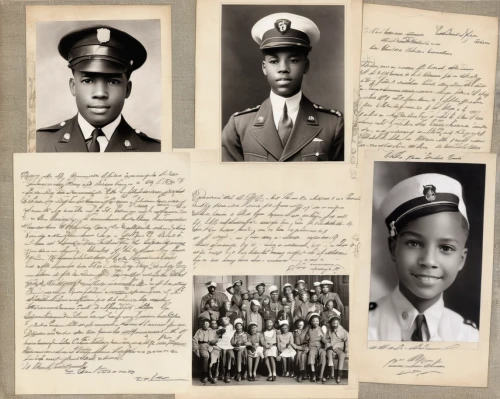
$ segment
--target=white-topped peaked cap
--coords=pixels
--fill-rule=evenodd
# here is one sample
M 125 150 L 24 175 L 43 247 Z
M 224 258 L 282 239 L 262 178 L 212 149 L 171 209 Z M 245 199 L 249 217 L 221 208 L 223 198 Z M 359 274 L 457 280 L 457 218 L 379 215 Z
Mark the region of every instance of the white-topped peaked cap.
M 469 224 L 465 204 L 463 200 L 462 185 L 456 180 L 445 175 L 441 174 L 429 173 L 411 177 L 402 181 L 393 187 L 388 193 L 380 205 L 380 211 L 390 232 L 391 236 L 395 236 L 401 227 L 413 220 L 420 217 L 441 212 L 460 212 Z
M 216 287 L 217 287 L 217 283 L 212 281 L 208 281 L 210 282 L 206 282 L 205 284 L 207 288 L 211 286 Z
M 322 280 L 320 284 L 323 285 L 333 285 L 333 282 L 329 280 Z
M 240 323 L 243 327 L 243 320 L 240 318 L 238 318 L 234 320 L 233 325 L 236 326 L 236 324 Z
M 313 287 L 319 286 L 322 284 L 319 282 L 314 282 L 313 285 Z
M 302 16 L 289 13 L 276 13 L 267 16 L 259 20 L 252 28 L 251 33 L 253 40 L 259 45 L 261 50 L 273 48 L 294 47 L 303 48 L 309 50 L 318 43 L 320 36 L 320 32 L 316 24 L 308 18 Z
M 269 287 L 269 292 L 271 293 L 275 291 L 278 291 L 278 287 L 275 285 L 273 285 Z
M 281 326 L 287 324 L 285 325 L 289 325 L 288 320 L 279 320 L 279 324 L 280 328 Z

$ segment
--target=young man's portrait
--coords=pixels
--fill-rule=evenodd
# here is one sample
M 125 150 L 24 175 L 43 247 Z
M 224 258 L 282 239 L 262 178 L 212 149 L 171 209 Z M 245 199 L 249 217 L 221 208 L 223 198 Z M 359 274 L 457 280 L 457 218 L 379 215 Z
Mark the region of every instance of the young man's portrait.
M 221 153 L 223 162 L 297 162 L 344 161 L 344 7 L 339 5 L 304 6 L 222 5 L 222 31 L 221 72 L 222 116 Z
M 459 163 L 375 162 L 373 181 L 373 205 L 370 295 L 368 331 L 368 339 L 373 341 L 456 342 L 479 342 L 479 337 L 485 186 L 486 165 Z
M 161 31 L 160 20 L 138 20 L 134 21 L 57 21 L 37 23 L 36 106 L 36 152 L 159 152 L 161 148 L 162 97 L 161 74 Z

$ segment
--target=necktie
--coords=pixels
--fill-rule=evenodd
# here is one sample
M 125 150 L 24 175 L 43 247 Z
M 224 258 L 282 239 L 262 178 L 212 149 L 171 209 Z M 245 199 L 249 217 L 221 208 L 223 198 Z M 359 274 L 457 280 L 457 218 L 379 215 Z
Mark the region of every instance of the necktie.
M 279 122 L 278 127 L 278 133 L 280 138 L 283 145 L 284 148 L 289 138 L 292 131 L 293 126 L 293 122 L 291 118 L 289 117 L 286 102 L 285 102 L 282 115 Z
M 423 314 L 418 314 L 417 318 L 416 319 L 416 327 L 411 337 L 412 341 L 417 341 L 422 342 L 423 340 L 423 330 L 422 332 L 425 323 L 426 323 L 425 315 Z
M 100 152 L 100 145 L 97 139 L 100 136 L 104 136 L 104 134 L 101 129 L 98 128 L 93 130 L 89 147 L 89 152 Z

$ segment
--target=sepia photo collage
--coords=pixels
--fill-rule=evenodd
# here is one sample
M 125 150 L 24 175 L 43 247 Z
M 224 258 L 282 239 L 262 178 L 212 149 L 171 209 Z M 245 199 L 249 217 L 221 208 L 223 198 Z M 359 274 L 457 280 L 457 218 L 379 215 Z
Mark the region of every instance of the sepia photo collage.
M 25 120 L 15 137 L 26 137 L 26 147 L 10 146 L 11 172 L 2 172 L 11 206 L 12 259 L 2 259 L 3 267 L 11 266 L 8 307 L 0 315 L 11 335 L 4 351 L 9 351 L 7 395 L 172 395 L 179 398 L 302 398 L 423 397 L 446 387 L 454 398 L 470 389 L 470 397 L 489 397 L 495 386 L 496 352 L 495 218 L 497 130 L 495 112 L 498 14 L 406 4 L 372 4 L 357 0 L 201 0 L 160 4 L 21 4 L 25 19 L 24 80 L 14 84 L 25 96 Z M 365 383 L 380 383 L 374 397 Z

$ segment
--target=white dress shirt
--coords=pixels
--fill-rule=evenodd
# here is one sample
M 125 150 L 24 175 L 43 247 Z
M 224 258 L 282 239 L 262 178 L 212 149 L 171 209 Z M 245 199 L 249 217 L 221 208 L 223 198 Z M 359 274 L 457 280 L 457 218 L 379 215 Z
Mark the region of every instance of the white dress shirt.
M 416 318 L 419 312 L 401 292 L 397 286 L 394 291 L 377 301 L 374 309 L 369 311 L 368 336 L 368 340 L 383 341 L 411 341 L 411 337 L 416 327 Z M 457 313 L 445 307 L 442 294 L 439 300 L 424 312 L 426 323 L 423 330 L 424 341 L 472 342 L 478 342 L 479 338 L 479 331 L 475 328 L 465 322 L 464 318 Z
M 121 113 L 114 121 L 105 126 L 101 128 L 105 136 L 98 136 L 97 140 L 100 146 L 100 152 L 104 152 L 114 132 L 121 121 Z M 96 128 L 89 123 L 89 122 L 85 120 L 81 114 L 78 114 L 78 123 L 83 135 L 86 142 L 91 139 L 93 130 Z
M 271 91 L 270 98 L 273 114 L 273 119 L 277 130 L 278 128 L 279 122 L 282 116 L 285 102 L 286 102 L 289 117 L 291 118 L 294 125 L 299 111 L 300 103 L 302 96 L 302 92 L 300 91 L 292 97 L 287 98 L 279 96 Z

